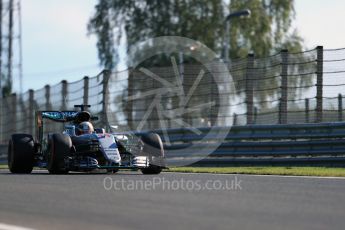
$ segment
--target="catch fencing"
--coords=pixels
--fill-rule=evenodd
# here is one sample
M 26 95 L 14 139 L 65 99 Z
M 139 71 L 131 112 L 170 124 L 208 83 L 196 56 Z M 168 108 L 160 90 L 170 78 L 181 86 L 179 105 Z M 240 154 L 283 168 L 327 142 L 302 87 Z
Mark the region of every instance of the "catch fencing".
M 74 110 L 74 104 L 91 104 L 90 112 L 100 117 L 96 125 L 106 127 L 107 129 L 116 128 L 117 131 L 186 128 L 259 124 L 287 124 L 333 122 L 344 121 L 343 95 L 345 84 L 345 49 L 325 49 L 318 47 L 312 50 L 293 54 L 284 49 L 280 53 L 264 58 L 257 58 L 252 53 L 245 58 L 231 61 L 226 69 L 221 63 L 215 62 L 204 65 L 188 64 L 173 66 L 149 68 L 137 68 L 119 72 L 104 71 L 95 77 L 87 77 L 75 82 L 63 81 L 57 85 L 47 86 L 38 90 L 30 90 L 21 95 L 13 94 L 0 100 L 0 143 L 5 145 L 11 133 L 35 133 L 35 110 Z M 63 125 L 49 122 L 46 128 L 47 132 L 61 130 Z M 233 78 L 229 77 L 228 70 Z

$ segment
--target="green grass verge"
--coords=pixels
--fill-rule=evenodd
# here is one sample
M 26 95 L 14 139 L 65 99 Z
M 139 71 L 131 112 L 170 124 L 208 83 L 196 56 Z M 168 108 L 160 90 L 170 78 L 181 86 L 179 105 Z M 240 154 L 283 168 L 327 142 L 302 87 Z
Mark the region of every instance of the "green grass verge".
M 7 169 L 8 168 L 7 164 L 0 164 L 0 169 Z
M 279 175 L 302 176 L 313 176 L 336 177 L 345 177 L 345 168 L 331 167 L 281 167 L 275 166 L 254 167 L 248 167 L 174 167 L 165 171 L 170 172 L 194 173 L 198 173 L 233 174 L 245 174 L 266 175 Z

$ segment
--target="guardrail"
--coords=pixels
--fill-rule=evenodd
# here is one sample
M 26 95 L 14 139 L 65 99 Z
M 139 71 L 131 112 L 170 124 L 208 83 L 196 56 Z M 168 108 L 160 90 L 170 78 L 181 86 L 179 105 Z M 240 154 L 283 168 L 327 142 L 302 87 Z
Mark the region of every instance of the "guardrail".
M 169 139 L 170 145 L 165 144 L 166 154 L 171 164 L 181 164 L 181 158 L 193 158 L 202 157 L 206 151 L 202 151 L 198 154 L 200 150 L 215 148 L 213 152 L 194 164 L 197 165 L 223 165 L 244 164 L 249 165 L 272 164 L 302 164 L 322 165 L 326 164 L 345 165 L 345 122 L 337 122 L 335 123 L 301 124 L 275 125 L 253 125 L 226 127 L 201 128 L 197 129 L 202 133 L 197 134 L 193 131 L 185 128 L 178 129 L 160 130 L 153 130 L 163 137 L 163 142 L 167 143 L 167 136 Z M 218 135 L 226 132 L 228 129 L 229 131 L 222 140 L 217 139 Z
M 193 165 L 215 166 L 234 165 L 238 164 L 243 165 L 260 165 L 264 164 L 301 165 L 345 165 L 345 122 L 338 122 L 334 123 L 303 124 L 275 125 L 252 125 L 240 126 L 226 127 L 205 127 L 197 128 L 198 132 L 185 128 L 162 130 L 152 130 L 161 136 L 164 143 L 167 160 L 169 165 L 182 165 L 186 162 L 193 162 L 198 161 Z M 6 146 L 0 146 L 0 161 L 4 162 L 7 149 Z M 211 154 L 206 154 L 208 150 Z

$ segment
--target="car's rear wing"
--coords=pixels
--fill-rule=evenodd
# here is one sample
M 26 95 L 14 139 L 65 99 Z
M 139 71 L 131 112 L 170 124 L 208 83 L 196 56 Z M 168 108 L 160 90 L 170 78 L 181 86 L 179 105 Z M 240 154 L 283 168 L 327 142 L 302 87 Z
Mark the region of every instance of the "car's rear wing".
M 92 116 L 89 112 L 85 111 L 36 111 L 36 137 L 40 144 L 42 142 L 43 136 L 44 119 L 48 119 L 53 121 L 56 122 L 72 122 L 77 124 L 84 121 L 97 120 L 98 120 L 98 117 Z
M 71 122 L 75 120 L 79 112 L 75 111 L 36 111 L 36 137 L 38 142 L 42 144 L 43 134 L 44 120 L 46 119 L 51 120 L 55 122 Z

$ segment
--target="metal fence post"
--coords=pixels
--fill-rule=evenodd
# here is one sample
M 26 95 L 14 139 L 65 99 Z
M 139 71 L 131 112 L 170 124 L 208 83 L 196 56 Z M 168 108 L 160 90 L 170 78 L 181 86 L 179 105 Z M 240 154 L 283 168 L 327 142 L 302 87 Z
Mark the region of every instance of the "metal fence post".
M 102 121 L 101 125 L 108 131 L 109 128 L 107 116 L 107 111 L 109 104 L 109 92 L 108 85 L 110 77 L 111 72 L 108 70 L 104 70 L 103 73 L 103 79 L 102 86 L 103 84 L 102 97 Z
M 342 99 L 342 95 L 340 94 L 338 94 L 338 121 L 342 121 L 343 119 L 343 108 Z
M 317 49 L 317 72 L 316 70 L 317 76 L 317 80 L 316 85 L 317 89 L 316 98 L 316 121 L 317 123 L 322 122 L 323 116 L 323 46 L 319 46 L 315 49 Z
M 83 103 L 84 105 L 88 105 L 89 93 L 89 78 L 90 77 L 86 76 L 84 78 L 84 87 L 83 91 L 84 89 L 83 96 Z
M 62 86 L 62 105 L 61 110 L 67 110 L 67 97 L 68 91 L 67 86 L 67 82 L 66 80 L 62 80 L 61 82 Z
M 35 110 L 34 101 L 34 90 L 30 89 L 29 92 L 29 108 L 28 125 L 29 123 L 28 127 L 29 133 L 30 134 L 34 135 L 35 134 L 34 125 L 35 120 L 34 117 Z
M 128 127 L 132 130 L 134 129 L 134 124 L 133 119 L 134 121 L 133 112 L 133 100 L 127 100 L 125 110 L 126 108 L 127 123 Z M 133 94 L 134 90 L 135 73 L 133 68 L 129 68 L 128 71 L 128 80 L 127 78 L 128 93 L 127 91 L 128 98 L 132 97 L 134 93 Z M 143 102 L 146 103 L 147 99 Z
M 233 115 L 233 125 L 237 125 L 237 123 L 238 117 L 237 119 L 238 116 L 235 112 Z
M 215 126 L 216 120 L 216 112 L 215 107 L 217 106 L 216 104 L 210 108 L 209 117 L 210 124 L 211 126 Z M 212 80 L 210 80 L 210 91 L 209 95 L 210 97 L 210 101 L 213 102 L 215 97 L 214 93 L 214 87 L 212 87 L 216 84 L 213 84 Z M 189 122 L 187 121 L 188 115 L 187 113 L 182 116 L 183 122 Z M 187 86 L 187 85 L 183 87 L 186 93 L 187 92 L 190 90 L 190 86 Z M 236 114 L 234 114 L 234 119 L 233 124 L 237 123 L 236 122 Z M 215 101 L 217 101 L 216 103 L 219 101 L 217 100 Z
M 12 108 L 10 116 L 11 116 L 11 122 L 10 127 L 11 125 L 11 132 L 9 133 L 16 133 L 17 129 L 17 121 L 16 117 L 17 113 L 17 97 L 16 93 L 13 93 L 11 96 L 11 108 Z
M 286 49 L 282 50 L 281 51 L 281 61 L 282 59 L 281 68 L 282 66 L 281 73 L 281 94 L 279 112 L 279 123 L 282 124 L 286 124 L 287 122 L 287 107 L 288 91 L 287 93 L 288 87 L 288 81 L 287 77 L 288 73 L 288 50 Z
M 254 107 L 254 115 L 253 124 L 256 124 L 257 123 L 258 109 L 257 107 Z
M 307 97 L 305 100 L 305 122 L 308 123 L 309 123 L 309 100 Z
M 50 93 L 50 85 L 46 85 L 45 88 L 45 96 L 46 100 L 45 109 L 49 111 L 50 110 L 52 110 L 51 106 Z
M 247 120 L 247 124 L 252 124 L 253 122 L 253 96 L 253 81 L 254 76 L 253 72 L 254 64 L 254 54 L 248 54 L 247 61 L 246 74 L 245 79 L 246 77 L 245 84 L 246 103 L 247 111 L 247 115 L 246 113 Z

